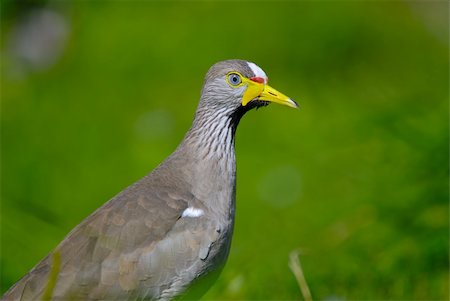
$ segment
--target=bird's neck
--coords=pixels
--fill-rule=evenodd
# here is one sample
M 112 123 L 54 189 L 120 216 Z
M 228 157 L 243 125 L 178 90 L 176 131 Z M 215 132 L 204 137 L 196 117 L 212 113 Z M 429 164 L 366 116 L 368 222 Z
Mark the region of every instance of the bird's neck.
M 186 135 L 183 144 L 193 152 L 197 159 L 215 164 L 225 164 L 233 163 L 235 162 L 228 162 L 229 159 L 234 159 L 234 142 L 236 125 L 234 125 L 233 115 L 233 111 L 229 109 L 219 109 L 211 110 L 199 108 L 197 111 L 191 128 Z
M 183 160 L 190 167 L 185 169 L 188 174 L 185 175 L 185 180 L 191 184 L 195 198 L 202 201 L 219 218 L 233 218 L 234 212 L 236 173 L 236 169 L 234 143 L 235 133 L 237 122 L 234 112 L 226 109 L 221 109 L 210 110 L 199 108 L 197 112 L 192 126 L 186 135 L 181 145 L 175 153 L 179 160 Z M 195 183 L 203 183 L 200 185 L 195 185 Z

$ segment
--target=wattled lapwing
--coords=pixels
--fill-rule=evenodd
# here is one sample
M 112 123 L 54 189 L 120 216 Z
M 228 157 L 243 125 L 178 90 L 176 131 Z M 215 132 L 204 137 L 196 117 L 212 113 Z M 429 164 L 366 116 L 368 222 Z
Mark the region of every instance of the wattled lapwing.
M 297 104 L 288 97 L 267 85 L 268 78 L 262 69 L 253 63 L 240 60 L 228 60 L 217 63 L 210 68 L 205 78 L 199 104 L 191 127 L 178 147 L 170 156 L 149 174 L 123 191 L 106 203 L 72 230 L 57 247 L 3 296 L 3 300 L 170 300 L 186 293 L 190 294 L 190 287 L 210 272 L 217 270 L 224 264 L 229 253 L 235 214 L 236 170 L 234 143 L 235 132 L 241 117 L 249 110 L 267 105 L 272 102 L 298 108 Z

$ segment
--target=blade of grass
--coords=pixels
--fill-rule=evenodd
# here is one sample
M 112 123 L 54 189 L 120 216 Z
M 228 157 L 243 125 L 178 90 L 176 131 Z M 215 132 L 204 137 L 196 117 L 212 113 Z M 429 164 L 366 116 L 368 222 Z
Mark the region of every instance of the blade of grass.
M 51 270 L 49 276 L 48 282 L 43 295 L 42 296 L 42 300 L 50 300 L 52 299 L 53 291 L 56 285 L 57 280 L 61 262 L 61 257 L 60 252 L 57 250 L 53 253 L 52 258 L 52 263 Z
M 312 301 L 312 299 L 310 291 L 308 286 L 302 269 L 301 266 L 299 256 L 300 258 L 300 254 L 299 250 L 293 250 L 289 255 L 289 267 L 293 273 L 296 279 L 302 293 L 304 301 Z

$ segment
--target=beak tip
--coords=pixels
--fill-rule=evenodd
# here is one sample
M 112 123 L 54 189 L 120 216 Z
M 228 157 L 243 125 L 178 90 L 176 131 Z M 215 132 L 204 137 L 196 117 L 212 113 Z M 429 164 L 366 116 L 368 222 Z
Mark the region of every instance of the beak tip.
M 298 103 L 292 99 L 290 97 L 288 100 L 291 106 L 294 108 L 298 109 L 299 107 Z

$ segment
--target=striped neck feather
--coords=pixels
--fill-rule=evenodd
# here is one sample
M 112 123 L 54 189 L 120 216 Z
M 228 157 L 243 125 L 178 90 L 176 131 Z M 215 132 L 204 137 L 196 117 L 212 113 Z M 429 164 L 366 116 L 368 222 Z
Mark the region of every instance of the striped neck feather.
M 210 109 L 199 109 L 196 114 L 192 127 L 186 136 L 185 142 L 192 148 L 204 159 L 213 158 L 227 158 L 234 157 L 234 145 L 235 131 L 237 126 L 236 122 L 238 122 L 234 116 L 234 113 L 232 109 L 220 108 Z

